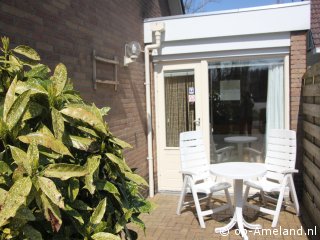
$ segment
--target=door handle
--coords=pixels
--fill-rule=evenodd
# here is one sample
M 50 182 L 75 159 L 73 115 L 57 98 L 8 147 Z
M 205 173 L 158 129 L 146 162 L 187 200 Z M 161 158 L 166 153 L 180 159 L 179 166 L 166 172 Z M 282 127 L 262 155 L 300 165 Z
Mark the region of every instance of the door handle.
M 197 125 L 195 126 L 200 126 L 200 118 L 197 118 L 199 119 L 192 121 Z

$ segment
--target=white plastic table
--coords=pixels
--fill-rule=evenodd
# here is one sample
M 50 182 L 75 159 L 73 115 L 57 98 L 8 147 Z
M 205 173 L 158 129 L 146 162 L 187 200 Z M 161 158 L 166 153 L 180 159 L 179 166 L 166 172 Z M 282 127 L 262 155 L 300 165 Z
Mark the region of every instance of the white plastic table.
M 238 157 L 242 159 L 243 157 L 243 144 L 252 142 L 257 141 L 257 137 L 251 136 L 233 136 L 229 137 L 226 137 L 225 136 L 224 141 L 230 143 L 235 143 L 237 144 L 238 152 Z
M 214 229 L 216 233 L 225 233 L 230 231 L 237 222 L 238 228 L 243 238 L 243 239 L 247 240 L 248 238 L 246 233 L 244 227 L 251 229 L 261 229 L 261 225 L 257 224 L 253 224 L 246 222 L 243 218 L 243 214 L 242 210 L 243 204 L 243 181 L 247 179 L 263 176 L 267 170 L 263 163 L 259 163 L 237 162 L 227 162 L 225 163 L 212 164 L 210 167 L 210 172 L 215 175 L 232 179 L 234 180 L 234 201 L 235 209 L 233 217 L 230 222 L 226 226 Z

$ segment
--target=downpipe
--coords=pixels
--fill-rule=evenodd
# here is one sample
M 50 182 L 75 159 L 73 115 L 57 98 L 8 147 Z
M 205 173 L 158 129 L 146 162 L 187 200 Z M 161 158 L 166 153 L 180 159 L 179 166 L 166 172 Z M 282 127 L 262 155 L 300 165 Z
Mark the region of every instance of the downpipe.
M 156 49 L 160 47 L 161 43 L 161 30 L 157 30 L 159 31 L 155 31 L 155 43 L 150 45 L 146 45 L 145 48 L 144 52 L 145 56 L 145 75 L 146 83 L 145 81 L 146 95 L 146 103 L 147 125 L 147 143 L 148 153 L 147 157 L 149 173 L 149 197 L 154 197 L 154 177 L 153 170 L 154 166 L 153 161 L 152 130 L 152 123 L 151 102 L 151 92 L 150 85 L 151 87 L 150 78 L 150 50 Z

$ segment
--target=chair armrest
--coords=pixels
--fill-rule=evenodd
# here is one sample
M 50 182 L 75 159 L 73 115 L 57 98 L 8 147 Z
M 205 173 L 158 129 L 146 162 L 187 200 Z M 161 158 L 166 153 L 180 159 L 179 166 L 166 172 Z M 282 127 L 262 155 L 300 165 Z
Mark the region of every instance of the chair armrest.
M 187 175 L 192 175 L 190 176 L 194 175 L 198 175 L 200 172 L 193 171 L 191 170 L 183 170 L 185 171 L 180 171 L 181 173 Z
M 216 149 L 216 154 L 218 154 L 231 151 L 236 148 L 233 146 L 228 146 L 226 147 L 221 148 L 217 150 Z
M 254 154 L 257 155 L 261 155 L 262 153 L 262 152 L 253 148 L 249 147 L 245 147 L 244 150 Z
M 280 172 L 283 174 L 290 174 L 296 173 L 300 172 L 296 169 L 286 169 Z

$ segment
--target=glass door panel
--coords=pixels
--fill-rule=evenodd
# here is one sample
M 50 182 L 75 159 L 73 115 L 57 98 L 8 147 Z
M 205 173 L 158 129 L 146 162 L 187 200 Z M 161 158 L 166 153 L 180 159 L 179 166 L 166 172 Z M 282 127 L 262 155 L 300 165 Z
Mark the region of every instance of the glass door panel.
M 165 105 L 166 127 L 166 147 L 179 147 L 179 136 L 180 132 L 189 131 L 195 130 L 195 95 L 194 74 L 194 70 L 183 70 L 179 71 L 164 71 L 165 85 Z

